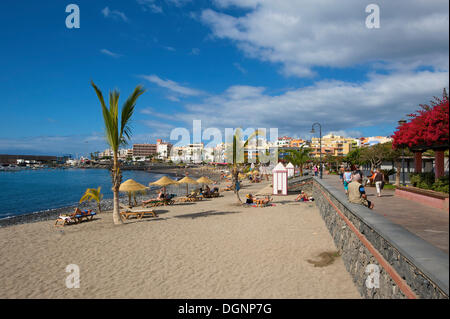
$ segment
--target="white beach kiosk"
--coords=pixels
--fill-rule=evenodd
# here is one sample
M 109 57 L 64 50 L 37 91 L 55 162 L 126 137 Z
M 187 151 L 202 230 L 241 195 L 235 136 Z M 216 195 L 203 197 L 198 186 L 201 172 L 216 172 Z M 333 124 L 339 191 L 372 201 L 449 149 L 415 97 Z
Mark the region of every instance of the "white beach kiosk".
M 295 168 L 293 164 L 289 162 L 289 163 L 286 167 L 286 168 L 288 172 L 288 178 L 293 177 L 294 175 Z
M 288 170 L 284 166 L 282 163 L 278 163 L 274 168 L 272 171 L 273 177 L 272 181 L 273 183 L 273 195 L 287 195 L 288 181 Z

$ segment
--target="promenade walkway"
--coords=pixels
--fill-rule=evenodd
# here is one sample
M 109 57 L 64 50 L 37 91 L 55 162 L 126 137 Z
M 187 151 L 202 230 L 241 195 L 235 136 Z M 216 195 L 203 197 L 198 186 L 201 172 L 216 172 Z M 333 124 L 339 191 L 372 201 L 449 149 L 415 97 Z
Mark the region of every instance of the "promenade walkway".
M 383 216 L 392 222 L 400 225 L 448 254 L 449 252 L 449 212 L 437 209 L 427 206 L 405 199 L 394 196 L 394 190 L 383 189 L 381 197 L 377 197 L 375 187 L 366 187 L 366 191 L 369 200 L 374 202 L 375 206 L 373 211 Z M 337 175 L 323 175 L 323 179 L 331 185 L 344 192 L 344 188 Z

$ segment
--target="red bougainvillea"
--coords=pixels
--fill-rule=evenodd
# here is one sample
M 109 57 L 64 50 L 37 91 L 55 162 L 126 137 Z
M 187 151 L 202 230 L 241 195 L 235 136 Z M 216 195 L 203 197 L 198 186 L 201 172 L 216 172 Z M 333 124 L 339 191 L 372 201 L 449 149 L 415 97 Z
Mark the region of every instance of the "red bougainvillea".
M 419 110 L 412 114 L 408 115 L 411 119 L 410 121 L 398 127 L 393 136 L 393 148 L 404 147 L 424 146 L 449 145 L 449 102 L 448 97 L 445 93 L 442 99 L 437 98 L 431 102 L 431 106 L 427 105 L 420 105 L 422 109 Z

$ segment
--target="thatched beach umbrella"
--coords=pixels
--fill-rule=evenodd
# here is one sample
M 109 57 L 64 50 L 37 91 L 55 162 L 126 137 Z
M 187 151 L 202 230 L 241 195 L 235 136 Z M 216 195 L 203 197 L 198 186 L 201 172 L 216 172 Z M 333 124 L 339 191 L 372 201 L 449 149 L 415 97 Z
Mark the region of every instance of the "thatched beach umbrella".
M 197 183 L 204 184 L 210 184 L 215 183 L 212 180 L 207 177 L 204 176 L 202 177 L 198 179 L 197 178 Z
M 182 184 L 186 184 L 187 194 L 188 196 L 188 185 L 191 184 L 197 184 L 199 183 L 195 180 L 187 176 L 185 177 L 177 182 L 177 183 Z
M 173 180 L 170 178 L 166 176 L 163 176 L 163 177 L 156 181 L 149 184 L 150 185 L 160 186 L 163 187 L 164 191 L 164 195 L 165 194 L 166 188 L 166 186 L 174 184 L 177 184 L 177 181 Z
M 204 176 L 202 177 L 198 179 L 197 178 L 197 183 L 204 185 L 212 184 L 215 182 L 213 181 L 207 177 Z
M 120 185 L 119 190 L 119 191 L 124 192 L 128 192 L 129 198 L 129 204 L 131 207 L 131 195 L 133 192 L 135 203 L 136 204 L 135 192 L 144 191 L 149 188 L 137 182 L 132 179 L 129 179 Z

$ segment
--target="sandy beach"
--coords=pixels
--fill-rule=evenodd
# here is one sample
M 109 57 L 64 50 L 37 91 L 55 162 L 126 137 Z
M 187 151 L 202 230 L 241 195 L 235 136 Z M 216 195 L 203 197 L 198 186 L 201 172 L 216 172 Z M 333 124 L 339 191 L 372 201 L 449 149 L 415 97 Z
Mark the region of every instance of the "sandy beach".
M 310 262 L 320 260 L 318 255 L 324 252 L 335 252 L 336 248 L 314 204 L 294 202 L 295 195 L 274 197 L 274 206 L 261 208 L 236 206 L 236 196 L 231 192 L 223 192 L 224 197 L 154 208 L 160 218 L 130 219 L 123 225 L 113 226 L 111 212 L 100 213 L 95 220 L 61 228 L 53 227 L 54 221 L 43 221 L 0 228 L 0 298 L 361 298 L 339 256 L 332 263 L 323 267 L 316 267 Z M 80 270 L 80 288 L 66 288 L 66 266 L 70 264 L 77 264 Z M 249 184 L 240 192 L 243 199 L 247 193 L 255 194 L 269 184 Z

